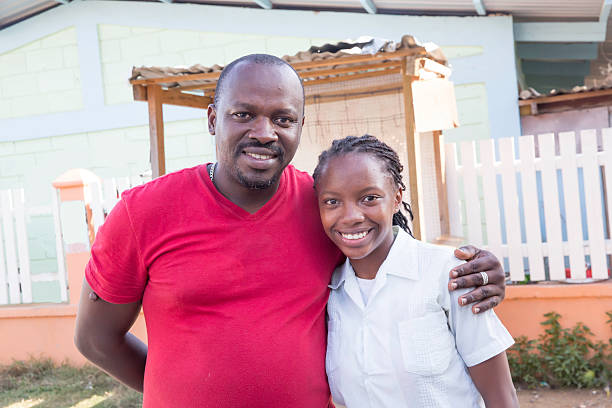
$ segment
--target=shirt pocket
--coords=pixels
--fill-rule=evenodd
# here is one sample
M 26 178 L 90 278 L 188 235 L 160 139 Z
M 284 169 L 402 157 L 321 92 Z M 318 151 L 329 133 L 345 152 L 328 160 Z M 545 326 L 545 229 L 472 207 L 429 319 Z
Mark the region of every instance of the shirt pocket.
M 455 349 L 454 340 L 448 327 L 445 313 L 441 309 L 422 317 L 405 320 L 398 323 L 399 339 L 404 367 L 408 372 L 424 376 L 439 375 L 445 372 L 451 361 Z

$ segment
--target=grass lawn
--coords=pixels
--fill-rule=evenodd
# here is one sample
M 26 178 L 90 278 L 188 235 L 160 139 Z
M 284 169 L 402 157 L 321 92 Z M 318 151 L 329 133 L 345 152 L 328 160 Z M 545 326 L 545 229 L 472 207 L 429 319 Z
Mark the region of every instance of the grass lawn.
M 142 399 L 140 394 L 122 385 L 97 368 L 90 366 L 78 368 L 67 365 L 57 365 L 49 360 L 34 359 L 29 361 L 19 361 L 7 366 L 0 366 L 0 408 L 108 408 L 112 407 L 129 408 L 141 407 Z

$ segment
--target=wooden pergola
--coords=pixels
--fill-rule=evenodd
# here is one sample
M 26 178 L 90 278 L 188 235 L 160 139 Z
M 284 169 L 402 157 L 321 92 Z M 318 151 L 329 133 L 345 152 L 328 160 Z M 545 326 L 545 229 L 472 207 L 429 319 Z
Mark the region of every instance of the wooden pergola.
M 420 150 L 418 132 L 434 132 L 434 145 L 442 235 L 449 235 L 448 209 L 440 147 L 441 130 L 457 126 L 456 111 L 453 87 L 448 78 L 451 72 L 442 53 L 432 54 L 407 35 L 393 48 L 371 54 L 354 54 L 342 50 L 319 52 L 301 52 L 292 57 L 283 57 L 299 74 L 304 84 L 307 104 L 362 98 L 378 95 L 401 92 L 404 110 L 410 196 L 415 219 L 413 229 L 417 239 L 421 233 L 421 217 L 423 206 L 419 199 L 422 190 Z M 164 104 L 206 109 L 213 101 L 216 86 L 222 67 L 216 66 L 208 68 L 197 66 L 186 69 L 176 68 L 134 68 L 131 82 L 135 101 L 147 101 L 149 110 L 150 146 L 152 173 L 153 178 L 165 174 L 164 129 L 162 108 Z M 385 84 L 372 86 L 372 80 L 385 77 L 394 79 Z M 342 85 L 340 90 L 334 84 Z

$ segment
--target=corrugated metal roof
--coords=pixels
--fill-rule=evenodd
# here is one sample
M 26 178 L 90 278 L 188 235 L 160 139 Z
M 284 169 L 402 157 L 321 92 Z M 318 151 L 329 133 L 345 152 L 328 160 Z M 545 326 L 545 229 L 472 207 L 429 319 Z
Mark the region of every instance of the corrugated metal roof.
M 599 17 L 604 0 L 481 0 L 488 13 L 506 13 L 511 14 L 518 18 L 535 20 L 539 19 L 546 20 L 572 21 L 595 20 Z M 372 0 L 379 13 L 389 14 L 477 15 L 473 0 Z M 0 0 L 0 29 L 45 11 L 52 7 L 61 6 L 60 0 Z M 272 8 L 295 8 L 311 10 L 328 10 L 332 9 L 365 12 L 359 0 L 271 0 Z M 175 3 L 212 4 L 232 6 L 247 6 L 258 7 L 255 0 L 174 0 Z
M 540 93 L 533 88 L 529 88 L 520 92 L 519 97 L 520 100 L 536 100 L 541 98 L 545 98 L 562 95 L 566 95 L 577 94 L 600 91 L 605 90 L 612 89 L 612 85 L 605 85 L 601 86 L 577 86 L 571 89 L 565 89 L 553 90 L 548 93 Z
M 603 0 L 539 0 L 535 1 L 531 0 L 483 0 L 485 8 L 490 12 L 510 12 L 514 17 L 521 18 L 532 18 L 561 19 L 591 19 L 596 20 L 599 18 L 603 5 Z
M 355 40 L 324 44 L 320 46 L 314 46 L 305 51 L 299 52 L 292 56 L 284 56 L 283 59 L 293 65 L 307 62 L 338 59 L 338 63 L 333 65 L 332 69 L 359 66 L 359 70 L 364 71 L 370 68 L 369 63 L 373 69 L 378 69 L 387 59 L 383 58 L 365 63 L 361 62 L 350 62 L 343 57 L 363 55 L 373 55 L 379 53 L 388 53 L 398 59 L 397 55 L 390 54 L 395 52 L 409 49 L 414 51 L 414 56 L 426 57 L 444 65 L 448 64 L 447 60 L 440 48 L 432 43 L 421 44 L 409 35 L 404 35 L 399 42 L 369 37 L 363 37 Z M 224 68 L 218 64 L 207 68 L 201 65 L 196 65 L 189 67 L 133 67 L 131 80 L 145 80 L 150 79 L 172 77 L 171 81 L 161 83 L 168 87 L 192 87 L 202 85 L 213 89 L 219 75 L 208 75 L 204 78 L 195 80 L 181 80 L 181 76 L 196 74 L 206 74 L 219 73 Z M 295 65 L 300 75 L 315 79 L 329 78 L 348 73 L 341 70 L 330 73 L 329 67 L 322 71 L 315 68 L 300 69 Z M 318 75 L 324 71 L 326 75 Z

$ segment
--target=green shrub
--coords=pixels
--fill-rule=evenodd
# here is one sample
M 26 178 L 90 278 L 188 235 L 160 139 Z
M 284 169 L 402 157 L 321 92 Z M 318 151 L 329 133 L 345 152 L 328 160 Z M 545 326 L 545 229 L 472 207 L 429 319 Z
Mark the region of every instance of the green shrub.
M 508 352 L 508 359 L 514 382 L 523 384 L 529 387 L 534 387 L 539 384 L 564 387 L 594 387 L 608 384 L 612 378 L 612 338 L 606 343 L 592 341 L 593 333 L 588 327 L 581 323 L 577 323 L 572 329 L 562 327 L 559 321 L 561 317 L 558 313 L 551 312 L 544 315 L 545 319 L 541 324 L 545 327 L 545 332 L 536 340 L 530 340 L 523 336 L 515 339 L 516 343 Z M 606 312 L 609 318 L 608 323 L 612 324 L 612 312 Z

